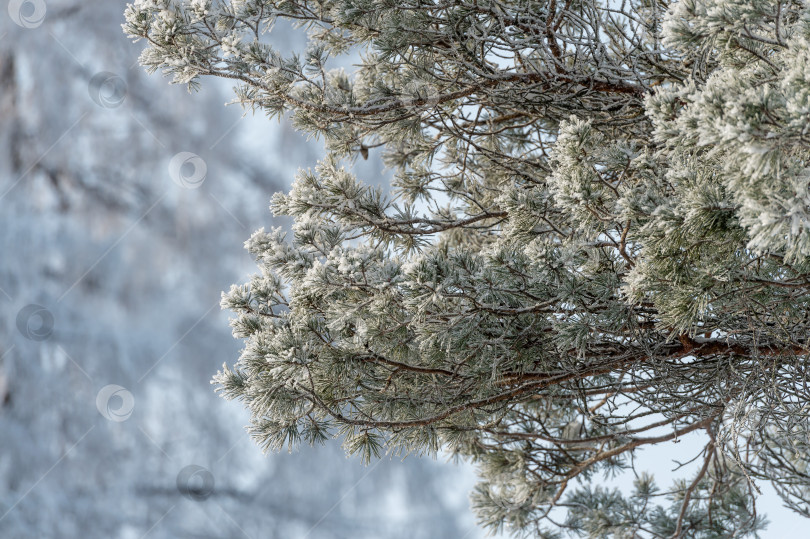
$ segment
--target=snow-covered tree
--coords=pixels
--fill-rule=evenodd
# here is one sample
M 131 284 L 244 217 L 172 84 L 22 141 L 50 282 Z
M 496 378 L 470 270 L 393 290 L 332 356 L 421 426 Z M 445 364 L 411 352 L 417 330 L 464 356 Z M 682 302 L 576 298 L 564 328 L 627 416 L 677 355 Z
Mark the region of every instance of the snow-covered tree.
M 754 506 L 757 481 L 769 480 L 791 509 L 810 517 L 808 354 L 810 347 L 810 9 L 801 1 L 727 0 L 231 0 L 142 0 L 128 8 L 125 32 L 148 43 L 140 62 L 194 88 L 205 75 L 235 80 L 238 103 L 273 117 L 288 114 L 297 129 L 324 140 L 329 154 L 315 171 L 301 171 L 289 193 L 273 196 L 273 213 L 293 218 L 292 232 L 258 230 L 247 243 L 262 272 L 224 295 L 222 305 L 236 313 L 232 328 L 246 346 L 235 368 L 226 367 L 214 378 L 224 396 L 242 400 L 252 412 L 252 434 L 268 450 L 340 436 L 347 451 L 370 459 L 385 451 L 432 455 L 443 449 L 478 463 L 481 479 L 472 501 L 484 526 L 552 537 L 567 532 L 595 537 L 729 537 L 753 533 L 766 523 Z M 670 489 L 660 490 L 650 475 L 637 474 L 633 490 L 613 488 L 602 479 L 633 467 L 636 454 L 645 447 L 677 441 L 690 434 L 705 439 L 691 466 Z M 378 150 L 393 173 L 391 195 L 360 182 L 344 164 Z M 279 21 L 295 23 L 309 32 L 307 50 L 285 55 L 269 45 L 265 35 Z

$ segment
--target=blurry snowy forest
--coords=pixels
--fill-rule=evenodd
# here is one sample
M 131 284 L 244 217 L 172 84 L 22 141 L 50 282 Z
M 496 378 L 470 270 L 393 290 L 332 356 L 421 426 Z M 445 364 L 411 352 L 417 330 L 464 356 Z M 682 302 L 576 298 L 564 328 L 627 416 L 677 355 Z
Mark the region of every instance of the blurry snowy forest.
M 231 97 L 231 88 L 211 81 L 194 96 L 157 75 L 149 76 L 137 64 L 138 50 L 120 31 L 124 0 L 10 0 L 0 16 L 0 295 L 4 313 L 0 341 L 0 537 L 277 537 L 290 538 L 479 537 L 466 497 L 474 481 L 472 470 L 426 459 L 384 460 L 365 468 L 358 459 L 346 460 L 337 443 L 289 454 L 263 456 L 240 426 L 248 422 L 240 405 L 217 398 L 208 382 L 219 366 L 236 358 L 241 343 L 231 338 L 225 313 L 219 311 L 220 292 L 256 269 L 242 245 L 254 229 L 274 224 L 267 208 L 272 192 L 286 189 L 297 168 L 314 164 L 321 150 L 318 142 L 307 143 L 287 125 L 248 116 L 237 106 L 222 107 Z M 304 43 L 290 28 L 276 28 L 271 39 L 288 51 Z M 362 163 L 362 178 L 381 178 L 381 164 L 373 159 Z

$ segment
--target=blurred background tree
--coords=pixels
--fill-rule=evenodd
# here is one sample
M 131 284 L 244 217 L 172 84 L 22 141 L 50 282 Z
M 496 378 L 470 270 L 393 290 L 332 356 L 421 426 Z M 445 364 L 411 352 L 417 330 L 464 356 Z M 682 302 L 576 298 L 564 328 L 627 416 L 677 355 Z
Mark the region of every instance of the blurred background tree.
M 224 108 L 230 85 L 211 85 L 191 99 L 185 90 L 146 76 L 137 64 L 138 51 L 120 31 L 125 1 L 48 0 L 4 3 L 0 19 L 0 298 L 4 313 L 0 339 L 0 538 L 60 537 L 269 537 L 352 538 L 461 536 L 476 527 L 465 496 L 471 475 L 429 462 L 385 462 L 371 471 L 334 448 L 319 452 L 317 461 L 306 455 L 262 456 L 240 427 L 248 418 L 238 405 L 228 405 L 211 393 L 210 378 L 222 360 L 239 352 L 218 306 L 221 292 L 255 266 L 240 246 L 253 229 L 273 223 L 266 209 L 271 192 L 285 187 L 299 164 L 314 163 L 321 152 L 283 124 L 277 127 L 243 116 L 238 107 Z M 186 189 L 168 169 L 179 152 L 192 152 L 205 162 L 206 175 L 196 189 Z M 189 489 L 177 489 L 188 465 L 202 466 L 214 479 L 213 489 L 207 492 L 204 471 L 189 478 Z M 304 42 L 281 26 L 273 39 L 285 47 Z M 112 383 L 128 392 L 117 392 L 98 410 L 99 392 Z M 31 303 L 44 307 L 38 315 L 24 308 Z M 368 161 L 370 169 L 380 170 L 380 161 Z

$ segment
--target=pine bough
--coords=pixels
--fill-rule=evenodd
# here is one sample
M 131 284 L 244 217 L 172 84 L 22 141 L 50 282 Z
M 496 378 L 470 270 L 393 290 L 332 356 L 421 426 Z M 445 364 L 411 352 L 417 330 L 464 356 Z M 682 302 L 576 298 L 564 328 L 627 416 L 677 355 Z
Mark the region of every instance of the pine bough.
M 754 505 L 758 482 L 769 481 L 792 510 L 810 517 L 808 346 L 810 318 L 810 8 L 800 1 L 728 0 L 412 0 L 150 0 L 127 7 L 125 32 L 147 43 L 140 62 L 194 89 L 205 75 L 234 80 L 238 103 L 273 117 L 288 115 L 296 128 L 325 142 L 328 154 L 316 170 L 300 172 L 289 193 L 273 196 L 272 211 L 295 219 L 291 230 L 257 231 L 246 244 L 261 272 L 223 295 L 222 306 L 234 311 L 233 331 L 246 344 L 238 363 L 215 376 L 220 393 L 249 407 L 252 434 L 265 450 L 341 437 L 348 452 L 376 459 L 382 452 L 457 455 L 477 464 L 482 480 L 471 497 L 482 524 L 526 536 L 655 537 L 729 537 L 753 534 L 766 524 Z M 671 489 L 660 489 L 649 474 L 638 473 L 631 492 L 605 486 L 603 478 L 629 470 L 642 448 L 686 438 L 704 441 Z M 377 151 L 393 173 L 390 193 L 359 182 L 346 164 Z M 270 45 L 266 35 L 279 20 L 307 30 L 307 50 L 284 56 Z M 356 63 L 351 73 L 333 67 L 336 58 Z

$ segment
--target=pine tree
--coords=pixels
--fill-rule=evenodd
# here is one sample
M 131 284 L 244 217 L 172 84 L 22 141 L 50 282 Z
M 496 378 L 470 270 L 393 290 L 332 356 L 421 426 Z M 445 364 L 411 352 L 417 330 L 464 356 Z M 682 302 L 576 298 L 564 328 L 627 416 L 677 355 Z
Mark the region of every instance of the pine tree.
M 471 499 L 483 526 L 529 536 L 652 537 L 729 537 L 756 533 L 766 522 L 755 510 L 756 482 L 769 481 L 790 508 L 810 518 L 808 344 L 810 292 L 810 9 L 799 1 L 727 0 L 235 0 L 141 1 L 127 8 L 126 34 L 148 41 L 140 62 L 194 88 L 205 75 L 235 80 L 238 103 L 274 118 L 288 115 L 296 128 L 325 142 L 328 153 L 316 170 L 300 171 L 289 193 L 272 196 L 273 214 L 294 219 L 291 232 L 258 230 L 246 244 L 261 272 L 223 295 L 222 306 L 234 311 L 233 332 L 246 343 L 238 363 L 214 378 L 223 396 L 243 401 L 252 413 L 251 433 L 265 450 L 341 437 L 347 451 L 369 460 L 385 452 L 434 455 L 443 450 L 476 463 L 482 478 Z M 704 441 L 691 468 L 669 489 L 659 489 L 650 475 L 639 473 L 631 493 L 612 487 L 605 479 L 634 467 L 634 456 L 648 446 L 675 442 L 689 434 Z M 376 151 L 394 174 L 390 194 L 362 183 L 352 174 L 352 160 Z M 284 56 L 262 39 L 278 20 L 307 29 L 307 50 Z M 340 59 L 356 62 L 351 73 L 331 67 Z

